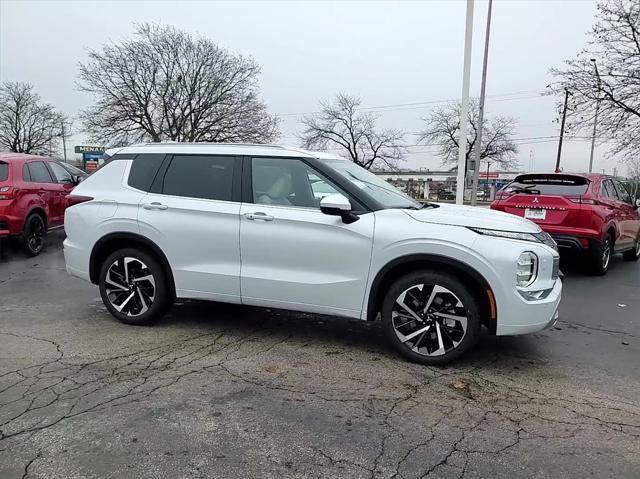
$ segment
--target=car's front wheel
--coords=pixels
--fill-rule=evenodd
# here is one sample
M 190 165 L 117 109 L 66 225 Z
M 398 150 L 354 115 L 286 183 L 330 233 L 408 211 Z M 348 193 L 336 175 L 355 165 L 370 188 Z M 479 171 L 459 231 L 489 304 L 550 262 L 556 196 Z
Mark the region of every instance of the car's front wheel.
M 472 348 L 478 340 L 480 328 L 480 308 L 477 300 L 469 288 L 456 277 L 443 273 L 428 271 L 420 271 L 403 276 L 394 282 L 383 299 L 382 318 L 385 335 L 395 349 L 411 361 L 427 365 L 441 365 L 456 359 Z
M 134 248 L 126 248 L 114 252 L 103 263 L 99 277 L 99 286 L 102 299 L 109 312 L 117 319 L 127 324 L 140 325 L 150 324 L 159 320 L 172 305 L 173 297 L 169 289 L 167 276 L 164 270 L 156 258 L 145 251 Z

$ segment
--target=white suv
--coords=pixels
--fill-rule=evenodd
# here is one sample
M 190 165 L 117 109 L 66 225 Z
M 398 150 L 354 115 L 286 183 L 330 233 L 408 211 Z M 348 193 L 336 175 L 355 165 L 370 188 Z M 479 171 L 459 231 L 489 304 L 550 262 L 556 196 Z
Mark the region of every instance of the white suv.
M 380 316 L 387 339 L 407 358 L 425 364 L 444 364 L 469 350 L 478 339 L 481 325 L 497 336 L 537 332 L 555 323 L 561 292 L 556 245 L 536 224 L 515 216 L 483 209 L 441 204 L 420 204 L 369 172 L 340 157 L 277 146 L 175 143 L 139 145 L 112 151 L 106 165 L 76 187 L 70 200 L 76 204 L 66 210 L 64 250 L 67 272 L 98 285 L 106 308 L 119 320 L 131 324 L 148 324 L 161 318 L 176 298 L 193 298 L 374 320 Z

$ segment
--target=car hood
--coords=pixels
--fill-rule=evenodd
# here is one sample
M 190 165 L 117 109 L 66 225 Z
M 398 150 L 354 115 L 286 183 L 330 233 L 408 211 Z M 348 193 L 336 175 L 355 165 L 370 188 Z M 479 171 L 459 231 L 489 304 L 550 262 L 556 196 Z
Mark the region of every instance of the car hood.
M 523 218 L 513 215 L 484 208 L 439 203 L 437 208 L 427 208 L 419 210 L 404 210 L 409 216 L 418 221 L 429 223 L 433 223 L 467 227 L 474 227 L 506 231 L 536 233 L 541 231 L 540 227 L 534 223 Z

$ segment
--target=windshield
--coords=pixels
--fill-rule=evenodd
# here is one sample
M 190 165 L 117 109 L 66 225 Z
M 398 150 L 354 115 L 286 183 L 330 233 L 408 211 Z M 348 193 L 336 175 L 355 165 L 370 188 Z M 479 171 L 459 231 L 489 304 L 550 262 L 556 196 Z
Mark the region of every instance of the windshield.
M 83 177 L 83 178 L 88 176 L 88 174 L 84 171 L 70 164 L 66 163 L 60 163 L 64 168 L 72 174 L 77 175 Z
M 367 170 L 347 160 L 322 160 L 334 170 L 373 199 L 382 205 L 385 209 L 390 208 L 410 208 L 412 209 L 421 208 L 422 205 L 404 193 L 395 188 L 384 180 Z

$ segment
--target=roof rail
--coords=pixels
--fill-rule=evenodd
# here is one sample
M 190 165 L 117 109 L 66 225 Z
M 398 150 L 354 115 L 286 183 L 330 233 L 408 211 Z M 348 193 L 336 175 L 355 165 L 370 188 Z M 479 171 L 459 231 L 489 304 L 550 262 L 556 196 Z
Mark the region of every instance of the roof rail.
M 147 146 L 151 147 L 158 146 L 174 146 L 178 145 L 193 146 L 200 146 L 207 147 L 216 146 L 227 147 L 231 146 L 236 147 L 248 147 L 265 148 L 284 149 L 284 147 L 280 145 L 270 144 L 246 143 L 200 142 L 181 142 L 169 141 L 167 142 L 159 142 L 141 143 L 130 145 L 132 147 L 143 147 Z

